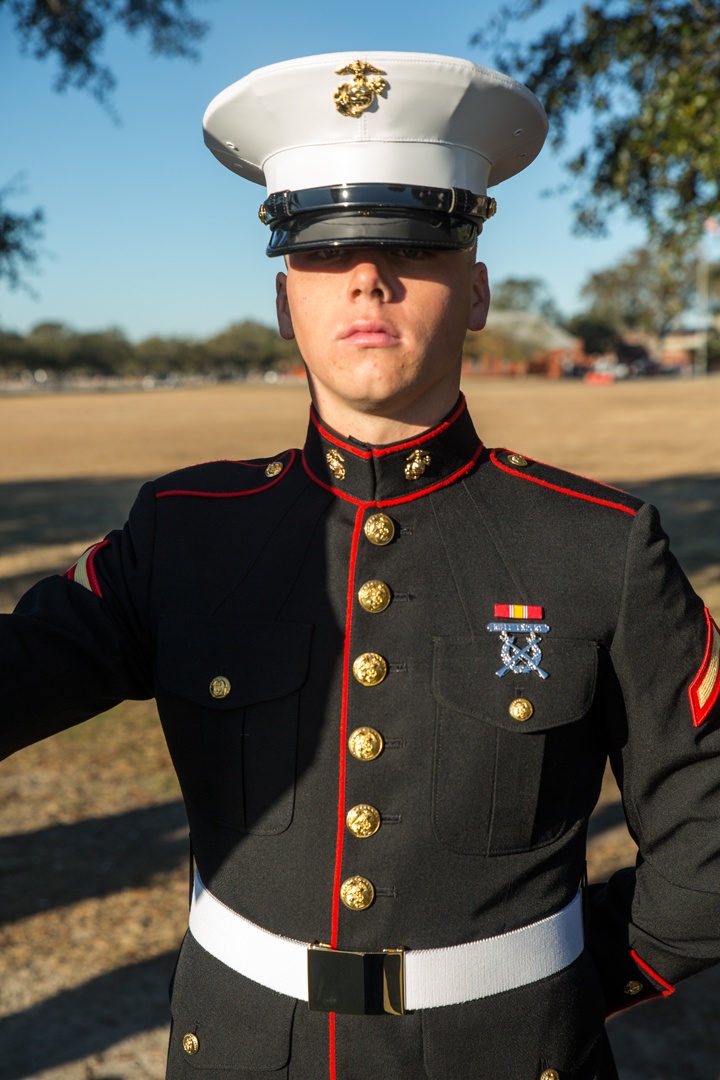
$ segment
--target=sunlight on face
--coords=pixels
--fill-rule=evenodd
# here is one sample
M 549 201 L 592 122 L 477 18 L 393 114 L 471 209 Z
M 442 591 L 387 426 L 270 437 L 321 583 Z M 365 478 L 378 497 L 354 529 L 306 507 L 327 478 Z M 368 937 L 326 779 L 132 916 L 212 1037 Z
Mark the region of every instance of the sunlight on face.
M 278 317 L 281 334 L 287 338 L 295 337 L 307 368 L 314 401 L 329 423 L 329 409 L 397 417 L 424 416 L 452 406 L 458 392 L 463 341 L 466 330 L 483 328 L 489 299 L 485 266 L 474 263 L 472 252 L 407 248 L 337 247 L 292 254 L 287 261 L 287 274 L 278 274 Z

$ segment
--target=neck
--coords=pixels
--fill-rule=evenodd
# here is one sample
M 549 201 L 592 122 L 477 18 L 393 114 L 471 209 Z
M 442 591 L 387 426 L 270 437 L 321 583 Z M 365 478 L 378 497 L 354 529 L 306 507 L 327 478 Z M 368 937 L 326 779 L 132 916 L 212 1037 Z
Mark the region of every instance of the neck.
M 338 401 L 326 395 L 311 393 L 315 411 L 325 424 L 343 436 L 371 445 L 382 446 L 410 439 L 439 424 L 454 407 L 458 399 L 459 389 L 457 385 L 453 385 L 434 395 L 428 400 L 417 402 L 406 408 L 401 408 L 394 412 L 389 409 L 368 407 L 364 409 Z

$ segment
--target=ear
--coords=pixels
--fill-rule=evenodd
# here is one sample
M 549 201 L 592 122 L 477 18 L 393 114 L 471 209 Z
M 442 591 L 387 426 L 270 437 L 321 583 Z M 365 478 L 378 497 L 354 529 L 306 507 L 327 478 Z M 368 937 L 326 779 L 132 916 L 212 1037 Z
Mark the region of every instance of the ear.
M 280 272 L 276 278 L 276 309 L 279 332 L 282 338 L 286 340 L 291 340 L 295 338 L 287 292 L 287 274 Z
M 468 317 L 468 329 L 472 331 L 478 331 L 483 329 L 486 323 L 490 300 L 490 292 L 488 279 L 487 268 L 484 263 L 476 263 L 472 268 L 471 302 Z

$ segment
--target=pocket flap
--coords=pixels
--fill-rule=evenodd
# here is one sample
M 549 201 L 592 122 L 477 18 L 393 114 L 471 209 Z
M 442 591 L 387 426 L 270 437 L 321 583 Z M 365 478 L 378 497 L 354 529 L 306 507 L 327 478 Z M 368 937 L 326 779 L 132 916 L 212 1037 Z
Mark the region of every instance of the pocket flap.
M 168 1076 L 187 1075 L 187 1065 L 219 1077 L 221 1070 L 227 1070 L 228 1077 L 237 1077 L 247 1069 L 253 1078 L 260 1072 L 286 1077 L 286 1067 L 290 1057 L 291 1033 L 297 1003 L 295 999 L 268 989 L 244 977 L 205 952 L 188 931 L 183 943 L 174 979 L 171 1002 L 173 1022 L 170 1046 L 170 1060 L 176 1068 L 168 1068 Z M 183 1037 L 189 1033 L 195 1036 L 197 1050 L 191 1055 L 183 1051 Z
M 163 688 L 204 706 L 226 709 L 234 709 L 258 702 L 283 697 L 299 689 L 307 675 L 312 628 L 310 624 L 241 619 L 224 616 L 203 616 L 191 614 L 162 615 L 159 620 L 157 654 L 157 678 Z M 226 680 L 226 697 L 214 696 L 209 687 L 218 677 Z
M 510 671 L 499 677 L 497 673 L 503 666 L 500 635 L 489 632 L 487 637 L 471 638 L 442 637 L 434 639 L 434 659 L 433 686 L 436 699 L 444 707 L 510 731 L 527 734 L 571 723 L 587 714 L 594 698 L 598 658 L 598 644 L 591 640 L 554 637 L 551 631 L 539 641 L 541 655 L 536 664 L 548 677 L 543 679 L 536 670 L 520 674 Z M 510 707 L 519 698 L 531 703 L 532 712 L 528 718 L 520 720 L 511 714 Z M 525 635 L 519 634 L 515 644 L 523 649 L 526 645 Z

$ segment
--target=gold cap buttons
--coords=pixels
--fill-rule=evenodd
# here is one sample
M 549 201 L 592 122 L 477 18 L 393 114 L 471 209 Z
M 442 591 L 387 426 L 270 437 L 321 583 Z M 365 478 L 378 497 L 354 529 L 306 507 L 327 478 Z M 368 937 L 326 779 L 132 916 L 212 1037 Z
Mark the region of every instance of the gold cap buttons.
M 624 994 L 631 996 L 635 996 L 644 990 L 644 985 L 642 982 L 635 980 L 631 980 L 626 983 L 623 989 Z
M 372 613 L 378 613 L 384 611 L 389 605 L 391 601 L 391 592 L 389 586 L 383 582 L 378 580 L 372 580 L 363 584 L 358 592 L 358 600 L 362 608 L 366 611 Z
M 188 1033 L 183 1036 L 182 1045 L 184 1051 L 191 1056 L 197 1054 L 199 1050 L 199 1041 L 196 1035 L 191 1033 Z
M 529 463 L 527 459 L 523 455 L 516 453 L 509 453 L 507 459 L 509 464 L 519 467 L 527 467 Z
M 230 680 L 223 676 L 218 676 L 212 680 L 209 687 L 211 696 L 216 699 L 223 699 L 229 695 L 231 688 Z
M 343 904 L 352 910 L 365 910 L 373 903 L 375 892 L 373 884 L 367 878 L 357 875 L 347 879 L 341 884 L 340 897 Z
M 283 463 L 279 461 L 275 461 L 268 464 L 265 470 L 265 477 L 272 478 L 280 474 L 283 470 Z
M 384 546 L 391 542 L 395 533 L 395 527 L 393 522 L 390 517 L 382 513 L 377 513 L 370 516 L 366 521 L 364 525 L 364 532 L 367 539 L 376 546 Z
M 509 713 L 512 718 L 518 721 L 523 722 L 529 720 L 532 716 L 534 712 L 534 708 L 531 702 L 524 698 L 517 698 L 512 701 L 509 707 Z
M 356 680 L 365 686 L 376 686 L 386 678 L 388 668 L 386 660 L 381 655 L 368 652 L 357 657 L 353 663 L 353 673 Z
M 376 729 L 369 727 L 359 727 L 350 734 L 348 741 L 348 747 L 352 756 L 361 761 L 372 761 L 382 753 L 384 743 L 381 735 Z
M 553 1069 L 547 1069 L 540 1075 L 540 1080 L 560 1080 L 560 1076 L 557 1070 Z
M 350 832 L 357 838 L 367 838 L 373 835 L 379 830 L 381 823 L 381 815 L 375 807 L 367 804 L 360 804 L 351 808 L 346 815 L 346 825 Z

